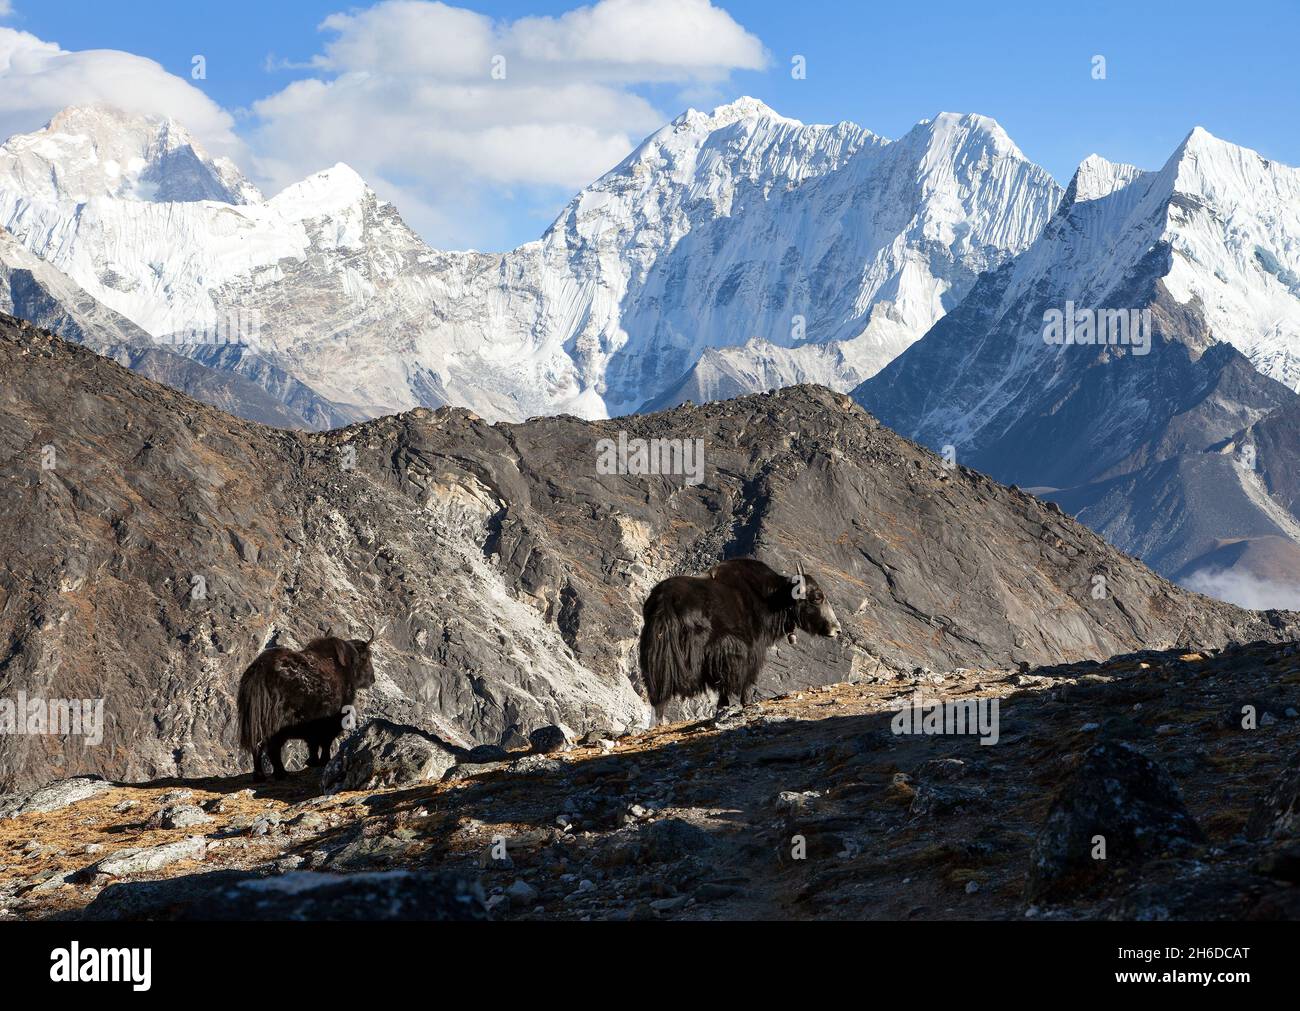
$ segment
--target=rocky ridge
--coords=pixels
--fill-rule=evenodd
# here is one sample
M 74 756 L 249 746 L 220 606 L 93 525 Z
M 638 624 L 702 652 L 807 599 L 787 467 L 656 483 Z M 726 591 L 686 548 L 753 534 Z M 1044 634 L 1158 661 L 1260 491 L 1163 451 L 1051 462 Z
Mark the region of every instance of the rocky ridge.
M 0 536 L 0 679 L 5 697 L 104 698 L 104 743 L 94 748 L 75 738 L 0 736 L 0 789 L 19 789 L 86 772 L 133 780 L 232 773 L 247 759 L 235 750 L 234 695 L 241 671 L 264 645 L 388 623 L 376 649 L 377 684 L 361 698 L 362 712 L 435 733 L 459 747 L 509 746 L 544 725 L 565 724 L 578 733 L 628 730 L 646 717 L 633 660 L 644 595 L 668 574 L 702 571 L 718 559 L 753 554 L 791 571 L 800 561 L 819 576 L 846 630 L 836 643 L 804 637 L 773 652 L 760 687 L 765 694 L 913 668 L 991 667 L 1100 658 L 1146 647 L 1219 646 L 1233 639 L 1285 639 L 1295 634 L 1295 613 L 1246 611 L 1178 589 L 1039 499 L 939 459 L 888 431 L 841 394 L 813 386 L 610 422 L 548 417 L 520 425 L 490 425 L 464 410 L 418 411 L 318 435 L 280 431 L 230 417 L 17 321 L 0 319 L 0 509 L 7 518 Z M 597 444 L 621 439 L 701 440 L 704 465 L 697 484 L 683 476 L 600 472 Z

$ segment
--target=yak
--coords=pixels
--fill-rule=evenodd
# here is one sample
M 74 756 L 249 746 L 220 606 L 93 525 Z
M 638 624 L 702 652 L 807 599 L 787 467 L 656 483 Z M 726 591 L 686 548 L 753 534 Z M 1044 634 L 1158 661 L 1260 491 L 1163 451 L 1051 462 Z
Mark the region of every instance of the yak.
M 309 750 L 308 766 L 324 766 L 329 759 L 332 742 L 343 730 L 347 708 L 353 704 L 357 691 L 375 684 L 370 649 L 378 633 L 373 631 L 368 640 L 339 638 L 328 636 L 313 640 L 299 652 L 281 647 L 264 650 L 243 673 L 238 691 L 239 744 L 252 754 L 255 781 L 265 780 L 262 758 L 269 758 L 276 780 L 285 776 L 281 750 L 289 740 L 305 740 Z
M 715 564 L 704 576 L 676 576 L 663 580 L 652 589 L 644 604 L 639 656 L 643 682 L 658 723 L 664 719 L 664 710 L 670 699 L 693 697 L 712 687 L 719 693 L 718 710 L 726 709 L 734 698 L 745 706 L 750 703 L 769 648 L 783 635 L 794 643 L 796 630 L 835 639 L 842 629 L 818 582 L 799 567 L 796 575 L 786 575 L 753 558 L 739 558 Z

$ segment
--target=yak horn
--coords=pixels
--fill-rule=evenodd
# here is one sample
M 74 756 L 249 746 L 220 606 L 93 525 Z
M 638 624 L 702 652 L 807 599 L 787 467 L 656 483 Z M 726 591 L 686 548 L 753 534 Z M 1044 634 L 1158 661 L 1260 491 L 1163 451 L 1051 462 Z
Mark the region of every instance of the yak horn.
M 386 623 L 382 625 L 376 630 L 374 626 L 367 623 L 367 627 L 370 632 L 370 636 L 366 641 L 366 646 L 369 647 L 384 630 L 388 627 Z

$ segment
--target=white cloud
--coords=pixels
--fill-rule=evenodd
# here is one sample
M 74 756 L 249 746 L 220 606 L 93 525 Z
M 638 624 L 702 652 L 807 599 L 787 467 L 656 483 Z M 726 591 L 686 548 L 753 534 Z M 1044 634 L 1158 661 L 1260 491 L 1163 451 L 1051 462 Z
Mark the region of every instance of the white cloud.
M 768 58 L 759 40 L 709 0 L 603 0 L 558 16 L 501 21 L 436 1 L 390 0 L 365 9 L 332 14 L 318 26 L 324 40 L 319 53 L 299 70 L 308 74 L 254 104 L 240 119 L 242 137 L 236 135 L 234 118 L 185 78 L 170 74 L 154 61 L 116 50 L 69 51 L 27 33 L 0 27 L 0 136 L 35 130 L 66 105 L 104 102 L 134 112 L 168 115 L 185 125 L 213 154 L 230 156 L 270 194 L 340 160 L 354 167 L 432 243 L 445 247 L 506 245 L 505 220 L 557 209 L 571 193 L 617 164 L 640 138 L 663 124 L 669 114 L 655 107 L 642 93 L 646 86 L 693 95 L 714 90 L 734 71 L 763 68 Z
M 728 13 L 705 0 L 605 0 L 595 5 L 574 10 L 558 18 L 538 17 L 520 19 L 506 34 L 508 47 L 531 61 L 553 68 L 559 63 L 582 67 L 611 79 L 630 81 L 665 80 L 719 80 L 735 69 L 762 69 L 768 62 L 761 42 L 735 22 Z
M 1247 572 L 1234 569 L 1202 569 L 1183 579 L 1183 585 L 1192 590 L 1245 608 L 1257 610 L 1276 609 L 1300 610 L 1300 585 L 1259 578 Z
M 37 129 L 68 105 L 99 103 L 112 104 L 127 111 L 170 116 L 187 127 L 214 154 L 241 158 L 243 147 L 233 131 L 233 118 L 191 83 L 172 74 L 152 60 L 115 50 L 64 51 L 59 45 L 10 28 L 0 27 L 0 138 Z
M 13 12 L 11 0 L 0 0 L 0 18 L 11 16 Z
M 645 84 L 697 87 L 722 81 L 734 70 L 762 68 L 767 58 L 760 41 L 708 0 L 607 0 L 555 17 L 528 17 L 505 23 L 441 3 L 391 0 L 365 10 L 331 15 L 319 27 L 329 38 L 312 64 L 321 76 L 297 81 L 253 106 L 257 174 L 272 192 L 321 166 L 345 160 L 397 204 L 405 217 L 437 245 L 457 245 L 467 232 L 447 223 L 478 218 L 501 196 L 550 188 L 554 199 L 589 182 L 621 160 L 640 137 L 662 125 L 666 116 L 634 89 Z M 504 78 L 493 77 L 494 66 L 504 69 Z

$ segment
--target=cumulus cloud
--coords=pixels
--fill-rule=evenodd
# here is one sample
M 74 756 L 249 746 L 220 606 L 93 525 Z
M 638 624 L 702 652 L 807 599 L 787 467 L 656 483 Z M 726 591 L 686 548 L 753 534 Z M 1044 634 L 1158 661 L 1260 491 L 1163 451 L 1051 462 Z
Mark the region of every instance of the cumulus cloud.
M 1243 607 L 1256 610 L 1277 609 L 1300 610 L 1300 584 L 1279 582 L 1257 577 L 1247 572 L 1234 569 L 1203 569 L 1181 580 L 1188 589 Z
M 152 60 L 115 50 L 68 51 L 25 32 L 0 26 L 0 137 L 35 130 L 68 105 L 106 103 L 128 111 L 171 117 L 186 126 L 213 154 L 241 158 L 245 151 L 235 133 L 233 117 L 189 82 L 172 74 Z
M 724 80 L 735 70 L 763 68 L 767 58 L 760 41 L 708 0 L 607 0 L 554 17 L 525 17 L 506 23 L 438 2 L 392 0 L 364 10 L 330 15 L 319 27 L 328 38 L 310 66 L 317 72 L 254 104 L 257 174 L 273 191 L 324 165 L 346 160 L 396 203 L 410 221 L 436 243 L 450 219 L 481 213 L 484 198 L 538 187 L 564 191 L 586 184 L 625 157 L 637 139 L 663 124 L 665 115 L 635 90 L 640 85 L 695 87 Z

